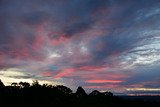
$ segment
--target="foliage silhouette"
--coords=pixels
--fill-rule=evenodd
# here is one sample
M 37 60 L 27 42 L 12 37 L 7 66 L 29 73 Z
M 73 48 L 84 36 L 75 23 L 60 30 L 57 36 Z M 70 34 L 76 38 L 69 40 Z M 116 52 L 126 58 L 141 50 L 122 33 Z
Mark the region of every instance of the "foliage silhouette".
M 40 85 L 38 81 L 39 80 L 33 80 L 32 86 L 36 87 L 40 87 Z
M 13 86 L 17 86 L 19 84 L 15 82 L 14 82 L 10 85 Z
M 102 93 L 97 90 L 92 91 L 89 95 L 92 96 L 100 96 Z
M 30 85 L 30 84 L 26 82 L 19 82 L 20 87 L 23 88 L 27 88 L 28 87 L 29 89 Z
M 92 91 L 88 96 L 85 91 L 81 86 L 77 88 L 77 90 L 74 94 L 71 89 L 65 86 L 61 85 L 59 85 L 55 86 L 46 84 L 40 85 L 38 81 L 36 80 L 34 81 L 33 81 L 32 85 L 26 82 L 20 82 L 16 84 L 15 83 L 10 85 L 11 86 L 5 86 L 1 80 L 0 83 L 0 106 L 4 107 L 13 106 L 20 107 L 24 106 L 31 107 L 134 107 L 136 106 L 141 107 L 145 106 L 146 107 L 160 107 L 160 100 L 154 101 L 155 100 L 148 101 L 133 99 L 131 100 L 120 97 L 115 96 L 110 92 L 100 92 L 97 90 Z M 155 98 L 159 100 L 160 97 Z
M 69 88 L 65 86 L 61 85 L 57 85 L 56 88 L 64 94 L 71 94 L 72 92 L 73 91 Z
M 87 95 L 84 89 L 80 86 L 77 88 L 77 90 L 75 94 L 77 97 L 82 97 L 87 96 Z
M 4 88 L 5 86 L 1 80 L 0 81 L 0 88 Z

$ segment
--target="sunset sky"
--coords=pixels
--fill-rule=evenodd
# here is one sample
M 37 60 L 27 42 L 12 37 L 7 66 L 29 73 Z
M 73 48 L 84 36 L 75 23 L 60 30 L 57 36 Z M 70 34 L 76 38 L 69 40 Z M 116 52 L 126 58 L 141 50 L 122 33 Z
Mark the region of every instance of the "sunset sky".
M 32 83 L 32 80 L 37 80 L 41 83 L 47 83 L 55 85 L 59 84 L 67 86 L 74 90 L 79 86 L 82 86 L 85 90 L 90 91 L 96 89 L 102 91 L 108 90 L 115 93 L 134 94 L 160 94 L 160 0 L 0 0 L 0 78 L 7 86 L 13 82 L 17 82 L 24 81 Z

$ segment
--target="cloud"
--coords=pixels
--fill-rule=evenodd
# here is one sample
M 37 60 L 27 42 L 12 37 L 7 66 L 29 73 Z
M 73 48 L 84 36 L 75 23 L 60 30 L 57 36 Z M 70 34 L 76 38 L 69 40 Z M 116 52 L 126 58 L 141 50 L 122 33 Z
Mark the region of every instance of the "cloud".
M 8 69 L 14 68 L 19 69 L 21 74 L 12 74 L 8 77 L 28 79 L 31 78 L 49 81 L 67 85 L 73 87 L 77 85 L 83 85 L 89 89 L 98 87 L 101 90 L 110 89 L 123 92 L 124 88 L 147 87 L 152 88 L 159 87 L 159 83 L 154 81 L 159 81 L 158 77 L 159 75 L 158 69 L 160 59 L 159 52 L 160 48 L 159 44 L 160 42 L 159 33 L 160 28 L 159 17 L 160 17 L 159 10 L 160 2 L 157 0 L 148 0 L 147 2 L 143 0 L 138 1 L 126 0 L 119 1 L 113 0 L 83 0 L 85 1 L 77 0 L 57 0 L 53 1 L 47 0 L 48 1 L 38 0 L 33 1 L 27 0 L 14 0 L 16 1 L 1 0 L 0 6 L 1 8 L 0 17 L 0 69 L 4 71 L 0 74 L 6 75 Z
M 119 83 L 123 81 L 119 80 L 88 80 L 85 82 L 90 83 Z

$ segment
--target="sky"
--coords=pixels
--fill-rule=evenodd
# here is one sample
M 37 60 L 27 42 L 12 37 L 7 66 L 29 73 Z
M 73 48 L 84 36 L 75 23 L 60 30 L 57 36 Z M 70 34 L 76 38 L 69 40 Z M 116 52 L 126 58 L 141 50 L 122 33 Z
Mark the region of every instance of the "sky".
M 95 90 L 104 91 L 108 90 L 115 93 L 122 93 L 130 95 L 135 94 L 147 94 L 151 95 L 156 94 L 160 94 L 160 24 L 160 0 L 0 0 L 0 78 L 7 86 L 13 82 L 25 81 L 30 83 L 34 80 L 38 80 L 41 84 L 46 83 L 56 85 L 64 85 L 69 87 L 74 91 L 78 86 L 82 86 L 87 91 Z

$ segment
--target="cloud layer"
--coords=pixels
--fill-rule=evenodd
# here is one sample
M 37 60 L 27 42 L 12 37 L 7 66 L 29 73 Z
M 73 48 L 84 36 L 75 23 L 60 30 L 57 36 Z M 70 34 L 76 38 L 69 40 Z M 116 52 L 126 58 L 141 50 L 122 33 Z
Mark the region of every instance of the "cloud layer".
M 8 0 L 1 0 L 0 3 L 0 70 L 1 68 L 0 76 L 4 78 L 3 80 L 7 83 L 7 78 L 22 79 L 30 79 L 28 80 L 36 79 L 44 81 L 52 82 L 55 84 L 63 84 L 71 87 L 74 89 L 79 85 L 81 85 L 88 90 L 96 89 L 103 90 L 109 90 L 117 92 L 124 92 L 128 88 L 159 88 L 160 86 L 159 71 L 158 73 L 160 57 L 159 53 L 160 51 L 160 8 L 159 10 L 160 4 L 159 0 L 134 0 L 120 0 L 122 1 L 114 0 L 44 0 L 16 0 L 12 1 Z M 10 75 L 5 73 L 11 73 Z

